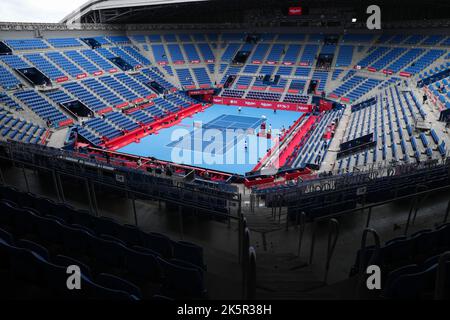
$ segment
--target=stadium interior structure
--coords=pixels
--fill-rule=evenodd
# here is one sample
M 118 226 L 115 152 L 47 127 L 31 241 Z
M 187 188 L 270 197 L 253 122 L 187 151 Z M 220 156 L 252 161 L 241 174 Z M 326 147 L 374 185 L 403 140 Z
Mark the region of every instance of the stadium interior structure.
M 397 20 L 389 16 L 382 30 L 367 30 L 363 15 L 343 1 L 333 1 L 334 8 L 316 1 L 303 1 L 304 15 L 288 15 L 292 1 L 250 1 L 242 8 L 234 1 L 172 1 L 167 2 L 139 1 L 118 7 L 117 1 L 91 1 L 58 24 L 0 23 L 0 199 L 0 260 L 2 296 L 20 298 L 44 297 L 130 299 L 349 299 L 450 298 L 450 284 L 445 278 L 450 240 L 449 210 L 450 36 L 447 3 L 434 6 L 433 19 L 416 21 L 417 9 L 403 10 Z M 285 111 L 298 112 L 298 119 L 283 131 L 275 150 L 270 148 L 251 171 L 241 174 L 120 152 L 119 149 L 158 134 L 216 105 L 260 109 L 268 114 Z M 383 290 L 370 291 L 364 288 L 367 265 L 378 264 L 382 269 Z M 83 290 L 66 290 L 66 266 L 81 265 Z M 224 4 L 221 14 L 196 14 Z M 273 157 L 280 159 L 274 171 Z

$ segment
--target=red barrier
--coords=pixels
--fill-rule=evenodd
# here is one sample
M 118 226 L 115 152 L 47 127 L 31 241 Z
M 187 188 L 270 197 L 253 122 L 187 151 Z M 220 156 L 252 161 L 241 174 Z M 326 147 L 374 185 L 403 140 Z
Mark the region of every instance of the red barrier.
M 253 186 L 265 184 L 269 183 L 274 182 L 275 178 L 273 177 L 269 177 L 265 178 L 257 178 L 254 180 L 252 180 L 244 179 L 244 185 L 248 188 L 249 188 Z
M 71 125 L 73 124 L 73 120 L 72 119 L 68 119 L 66 120 L 60 121 L 58 124 L 59 127 L 63 127 L 66 126 Z
M 281 167 L 286 164 L 288 158 L 292 155 L 295 148 L 300 142 L 308 133 L 317 120 L 317 116 L 310 116 L 297 132 L 296 134 L 289 143 L 283 150 L 281 150 L 279 157 L 279 167 Z
M 291 180 L 297 179 L 298 177 L 308 175 L 312 172 L 309 168 L 303 168 L 305 169 L 300 169 L 300 170 L 295 172 L 287 173 L 284 177 L 286 181 Z
M 271 65 L 275 65 L 279 63 L 275 61 L 274 61 L 267 61 L 266 64 Z
M 253 86 L 252 88 L 251 86 L 251 90 L 256 91 L 265 91 L 266 87 Z
M 262 61 L 258 60 L 254 60 L 253 59 L 252 64 L 262 64 Z
M 85 73 L 81 74 L 80 74 L 75 77 L 78 79 L 83 79 L 87 77 L 87 74 Z
M 44 145 L 45 145 L 47 140 L 50 135 L 51 131 L 47 129 L 41 140 L 41 144 Z
M 113 111 L 113 108 L 112 107 L 109 107 L 102 109 L 96 112 L 100 115 L 102 115 L 109 112 Z
M 405 77 L 411 77 L 412 75 L 412 74 L 408 72 L 403 72 L 403 71 L 399 73 L 400 76 Z
M 291 16 L 298 16 L 302 15 L 303 11 L 302 12 L 302 7 L 296 6 L 298 7 L 290 7 L 288 13 Z
M 367 67 L 367 70 L 371 72 L 375 72 L 378 70 L 376 68 L 372 67 Z
M 94 76 L 98 76 L 103 75 L 103 71 L 97 71 L 93 73 Z
M 124 102 L 124 103 L 119 104 L 115 106 L 116 108 L 121 109 L 126 107 L 130 104 L 128 102 Z
M 129 144 L 133 142 L 137 142 L 142 138 L 154 132 L 166 127 L 170 127 L 174 125 L 174 122 L 178 122 L 187 117 L 195 113 L 204 109 L 204 107 L 200 104 L 194 104 L 187 108 L 183 109 L 164 118 L 158 120 L 150 124 L 126 133 L 125 135 L 112 139 L 106 142 L 105 145 L 108 149 L 112 150 L 116 150 Z
M 181 60 L 177 60 L 179 61 L 174 61 L 174 64 L 177 65 L 181 65 L 185 64 L 185 61 Z
M 325 100 L 322 100 L 321 98 L 320 102 L 320 106 L 319 104 L 320 110 L 320 112 L 328 111 L 332 109 L 333 105 L 333 103 Z
M 280 93 L 284 92 L 284 88 L 274 88 L 272 87 L 268 89 L 270 90 L 268 91 L 272 92 L 276 92 Z
M 312 108 L 312 105 L 304 104 L 293 103 L 281 102 L 274 102 L 262 100 L 246 99 L 238 98 L 218 97 L 214 97 L 213 102 L 219 104 L 247 107 L 282 110 L 302 112 L 311 112 Z
M 158 63 L 157 61 L 158 65 L 164 66 L 168 64 L 168 62 L 166 61 L 158 61 Z
M 70 79 L 66 76 L 62 76 L 64 77 L 60 77 L 56 79 L 56 82 L 59 83 L 68 81 Z
M 115 68 L 113 68 L 109 70 L 109 73 L 116 73 L 118 70 Z
M 143 102 L 145 99 L 143 98 L 136 98 L 138 99 L 134 99 L 132 102 L 136 104 L 139 103 Z

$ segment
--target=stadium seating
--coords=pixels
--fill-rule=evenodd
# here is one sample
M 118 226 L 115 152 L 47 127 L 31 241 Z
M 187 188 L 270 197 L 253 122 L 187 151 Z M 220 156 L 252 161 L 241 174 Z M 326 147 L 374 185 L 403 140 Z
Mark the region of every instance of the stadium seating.
M 55 127 L 59 127 L 59 123 L 68 119 L 62 112 L 57 109 L 36 92 L 31 90 L 17 92 L 13 95 L 24 103 L 29 108 L 43 119 L 51 122 L 51 125 Z
M 68 291 L 59 282 L 60 277 L 66 279 L 66 267 L 75 264 L 81 267 L 82 275 L 82 284 L 87 292 L 82 296 L 94 299 L 104 298 L 126 300 L 134 300 L 152 297 L 156 294 L 182 299 L 205 298 L 207 293 L 203 278 L 206 267 L 203 260 L 202 248 L 191 243 L 182 241 L 178 242 L 157 233 L 146 233 L 133 226 L 119 224 L 108 218 L 92 216 L 86 212 L 77 210 L 65 204 L 59 204 L 47 199 L 41 198 L 29 193 L 22 193 L 9 187 L 2 187 L 0 191 L 2 214 L 0 225 L 0 253 L 2 257 L 2 268 L 10 269 L 15 280 L 23 280 L 24 285 L 33 285 L 40 288 L 41 297 L 80 298 L 76 291 Z M 28 205 L 20 208 L 18 203 Z

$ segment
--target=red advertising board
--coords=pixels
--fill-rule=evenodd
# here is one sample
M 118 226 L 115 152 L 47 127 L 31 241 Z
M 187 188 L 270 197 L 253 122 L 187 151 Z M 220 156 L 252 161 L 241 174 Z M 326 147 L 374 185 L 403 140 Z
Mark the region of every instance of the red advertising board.
M 68 81 L 70 79 L 66 76 L 62 76 L 64 77 L 60 77 L 56 79 L 56 82 L 59 83 Z
M 303 11 L 302 12 L 302 7 L 297 6 L 295 7 L 290 7 L 288 13 L 291 16 L 298 16 L 302 15 Z
M 218 97 L 214 97 L 213 102 L 219 104 L 238 106 L 247 107 L 261 108 L 266 109 L 272 109 L 293 111 L 304 112 L 309 112 L 312 110 L 312 106 L 307 104 L 302 104 L 282 102 L 274 102 L 261 100 L 247 99 L 238 98 Z
M 403 72 L 403 71 L 399 73 L 400 76 L 405 77 L 411 77 L 412 75 L 412 74 L 408 72 Z
M 73 120 L 71 119 L 68 119 L 61 121 L 58 123 L 59 127 L 63 127 L 66 126 L 71 125 L 73 124 Z
M 102 115 L 109 112 L 113 111 L 113 108 L 112 107 L 109 107 L 102 109 L 96 112 L 100 115 Z
M 191 95 L 198 95 L 213 94 L 214 92 L 214 90 L 212 89 L 208 90 L 197 90 L 189 91 L 188 94 Z

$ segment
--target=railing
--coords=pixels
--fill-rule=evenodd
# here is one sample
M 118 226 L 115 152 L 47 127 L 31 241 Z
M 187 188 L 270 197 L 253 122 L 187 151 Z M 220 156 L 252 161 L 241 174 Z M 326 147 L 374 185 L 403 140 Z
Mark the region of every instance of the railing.
M 441 159 L 436 159 L 420 162 L 421 163 L 395 164 L 386 162 L 384 163 L 378 163 L 368 168 L 355 169 L 353 172 L 341 173 L 337 170 L 328 172 L 328 173 L 319 174 L 315 179 L 302 181 L 300 184 L 294 185 L 288 185 L 289 188 L 270 190 L 269 191 L 275 194 L 280 193 L 287 195 L 291 194 L 298 195 L 320 190 L 326 190 L 335 187 L 338 182 L 342 185 L 354 185 L 360 183 L 366 183 L 377 179 L 377 178 L 393 176 L 400 176 L 416 172 L 419 170 L 423 170 L 443 166 L 450 166 L 450 157 L 446 157 Z M 256 188 L 254 193 L 259 194 L 258 190 Z
M 311 236 L 308 261 L 303 267 L 310 265 L 313 263 L 317 241 L 316 242 L 317 231 L 317 227 L 321 222 L 328 221 L 328 234 L 325 264 L 324 283 L 328 281 L 328 273 L 330 269 L 332 258 L 336 248 L 339 235 L 339 224 L 336 218 L 342 215 L 358 212 L 363 213 L 366 209 L 368 212 L 361 248 L 365 248 L 366 238 L 369 233 L 373 235 L 375 239 L 375 243 L 379 245 L 380 242 L 378 234 L 372 229 L 370 229 L 370 223 L 372 216 L 372 210 L 373 208 L 389 204 L 395 201 L 412 199 L 412 203 L 409 211 L 405 229 L 405 236 L 406 236 L 410 226 L 414 224 L 417 215 L 425 200 L 433 193 L 450 189 L 450 185 L 438 188 L 421 190 L 413 194 L 368 205 L 363 205 L 362 207 L 339 212 L 329 215 L 316 218 L 311 222 L 312 226 Z M 297 256 L 301 256 L 304 235 L 307 222 L 305 212 L 300 212 L 297 216 L 296 224 L 298 228 L 298 245 Z M 450 211 L 450 202 L 449 200 L 445 214 L 443 223 L 447 222 Z M 277 216 L 273 215 L 274 219 Z
M 447 251 L 441 255 L 439 259 L 436 277 L 434 299 L 437 300 L 443 300 L 445 299 L 446 285 L 448 281 L 447 278 L 449 276 L 447 271 L 448 267 L 447 265 L 449 260 L 450 260 L 450 251 Z
M 377 261 L 381 244 L 379 235 L 374 229 L 366 228 L 363 232 L 361 243 L 358 270 L 359 270 L 356 288 L 356 298 L 362 298 L 364 294 L 366 286 L 366 273 L 363 271 L 368 267 L 366 266 L 373 265 Z M 366 259 L 365 257 L 366 253 L 367 243 L 367 238 L 369 234 L 373 236 L 374 240 L 374 252 L 371 257 L 367 264 L 365 263 Z
M 330 268 L 332 256 L 333 256 L 339 236 L 339 232 L 340 228 L 339 223 L 336 219 L 329 219 L 328 222 L 329 228 L 328 235 L 326 256 L 325 265 L 325 269 L 323 281 L 324 286 L 327 283 L 329 270 Z M 313 263 L 314 253 L 316 242 L 317 221 L 315 221 L 313 225 L 313 229 L 311 238 L 310 253 L 308 263 L 307 265 L 311 265 Z M 299 249 L 300 252 L 300 246 Z

